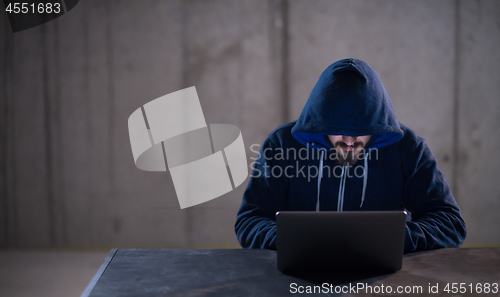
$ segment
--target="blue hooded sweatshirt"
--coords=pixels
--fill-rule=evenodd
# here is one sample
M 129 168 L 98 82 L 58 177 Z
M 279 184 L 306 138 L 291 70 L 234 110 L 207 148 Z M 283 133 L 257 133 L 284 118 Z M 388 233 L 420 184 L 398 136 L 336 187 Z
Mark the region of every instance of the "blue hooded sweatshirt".
M 458 206 L 424 139 L 397 121 L 390 99 L 377 73 L 365 62 L 355 59 L 344 59 L 332 64 L 322 73 L 297 121 L 279 127 L 270 134 L 262 146 L 253 166 L 253 171 L 237 216 L 235 227 L 237 237 L 242 247 L 276 249 L 276 231 L 275 214 L 279 211 L 347 211 L 383 210 L 407 210 L 410 214 L 406 224 L 405 253 L 445 247 L 458 247 L 466 237 L 466 228 Z M 341 166 L 336 160 L 338 152 L 332 148 L 325 135 L 372 136 L 365 153 L 351 166 Z

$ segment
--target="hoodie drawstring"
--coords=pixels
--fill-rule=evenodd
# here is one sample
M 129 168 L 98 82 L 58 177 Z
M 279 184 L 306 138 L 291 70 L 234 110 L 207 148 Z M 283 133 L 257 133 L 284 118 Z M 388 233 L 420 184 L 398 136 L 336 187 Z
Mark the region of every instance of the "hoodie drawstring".
M 342 166 L 342 172 L 341 176 L 339 189 L 338 200 L 337 211 L 342 213 L 343 209 L 344 195 L 345 190 L 346 172 L 348 166 Z M 318 178 L 318 187 L 317 196 L 316 211 L 318 212 L 320 208 L 320 190 L 322 175 L 323 166 L 324 150 L 321 150 L 321 155 L 319 167 Z M 365 199 L 366 189 L 367 185 L 368 169 L 368 156 L 364 155 L 364 160 L 363 187 L 360 208 L 362 207 Z
M 367 184 L 368 168 L 368 157 L 366 154 L 364 157 L 364 166 L 363 183 L 362 196 L 361 200 L 360 209 L 363 205 L 363 203 L 365 199 L 366 188 Z
M 342 170 L 340 183 L 339 188 L 338 200 L 337 211 L 342 213 L 343 209 L 344 196 L 345 186 L 346 174 L 346 170 L 348 166 L 342 166 Z
M 318 213 L 320 205 L 319 199 L 320 195 L 320 190 L 322 174 L 323 164 L 324 150 L 321 150 L 321 155 L 319 168 L 318 177 L 318 186 L 317 197 L 316 210 Z

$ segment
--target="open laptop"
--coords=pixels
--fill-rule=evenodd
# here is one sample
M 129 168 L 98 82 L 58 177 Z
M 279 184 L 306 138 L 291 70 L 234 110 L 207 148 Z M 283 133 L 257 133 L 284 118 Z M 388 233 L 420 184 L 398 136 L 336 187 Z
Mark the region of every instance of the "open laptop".
M 315 212 L 304 211 L 294 212 L 281 211 L 276 214 L 277 232 L 277 247 L 278 269 L 284 273 L 327 273 L 331 274 L 346 273 L 390 273 L 402 269 L 402 259 L 404 250 L 405 228 L 406 215 L 404 211 L 397 211 Z

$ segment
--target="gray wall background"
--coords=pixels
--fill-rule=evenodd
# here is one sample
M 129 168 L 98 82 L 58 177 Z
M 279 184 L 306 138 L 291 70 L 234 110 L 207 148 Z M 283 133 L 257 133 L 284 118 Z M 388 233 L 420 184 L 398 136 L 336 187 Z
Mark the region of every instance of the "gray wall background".
M 134 166 L 128 137 L 127 118 L 134 110 L 153 99 L 189 86 L 196 86 L 207 122 L 235 124 L 241 128 L 249 158 L 256 155 L 248 149 L 252 143 L 261 144 L 268 133 L 280 124 L 296 119 L 319 75 L 329 64 L 341 58 L 354 57 L 367 61 L 380 75 L 392 100 L 399 120 L 426 138 L 460 205 L 469 230 L 466 246 L 500 245 L 500 162 L 497 156 L 500 145 L 500 3 L 495 0 L 392 1 L 388 0 L 362 1 L 291 0 L 233 1 L 214 0 L 180 1 L 83 0 L 66 15 L 41 26 L 13 34 L 4 13 L 0 13 L 0 169 L 0 248 L 45 247 L 238 247 L 233 226 L 246 182 L 234 191 L 202 205 L 180 210 L 169 173 L 144 172 Z

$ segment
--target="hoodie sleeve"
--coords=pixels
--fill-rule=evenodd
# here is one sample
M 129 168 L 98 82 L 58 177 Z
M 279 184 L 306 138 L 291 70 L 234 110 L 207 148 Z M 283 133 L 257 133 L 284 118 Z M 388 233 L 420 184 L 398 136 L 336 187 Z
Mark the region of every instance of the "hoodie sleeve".
M 438 168 L 435 158 L 423 139 L 420 139 L 413 148 L 411 148 L 405 156 L 403 162 L 403 170 L 406 178 L 404 189 L 404 206 L 411 214 L 411 221 L 407 221 L 406 228 L 405 253 L 413 252 L 431 249 L 449 247 L 459 247 L 464 240 L 466 235 L 466 227 L 459 208 L 455 200 L 443 175 Z
M 275 145 L 269 137 L 264 143 L 260 151 L 259 156 L 254 164 L 251 178 L 243 196 L 243 200 L 237 215 L 235 226 L 235 230 L 238 240 L 243 248 L 259 248 L 276 250 L 276 225 L 275 220 L 276 212 L 285 208 L 288 188 L 286 179 L 271 176 L 272 168 L 276 166 L 285 167 L 286 161 L 276 160 L 273 156 L 279 146 Z

